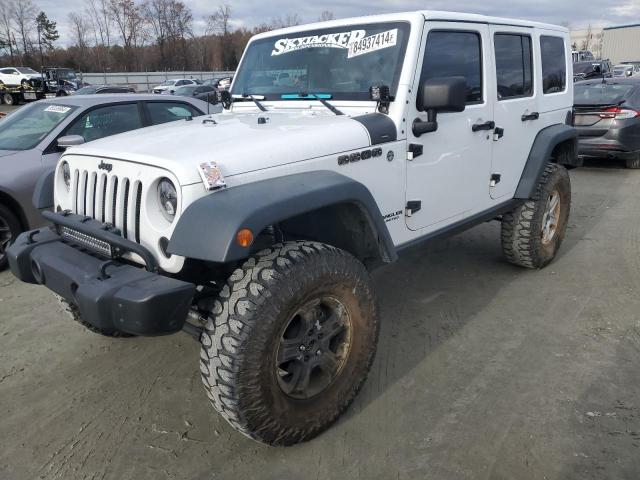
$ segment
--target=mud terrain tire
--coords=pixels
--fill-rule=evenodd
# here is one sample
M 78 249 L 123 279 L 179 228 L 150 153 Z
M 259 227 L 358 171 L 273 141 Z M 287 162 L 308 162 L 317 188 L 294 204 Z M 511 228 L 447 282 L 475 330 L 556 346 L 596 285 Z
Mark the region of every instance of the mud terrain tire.
M 311 439 L 327 429 L 353 401 L 364 382 L 374 358 L 378 333 L 378 313 L 370 277 L 363 264 L 346 252 L 328 245 L 306 241 L 296 241 L 275 245 L 252 256 L 233 272 L 212 306 L 205 332 L 201 336 L 202 345 L 200 365 L 204 386 L 214 408 L 236 429 L 252 439 L 271 445 L 289 445 Z M 325 364 L 330 365 L 339 358 L 340 368 L 326 368 L 333 373 L 325 374 L 324 366 L 313 365 L 321 345 L 329 360 Z M 286 353 L 288 348 L 300 355 L 281 365 L 281 351 Z M 304 378 L 305 365 L 312 365 L 310 380 L 297 382 L 296 378 Z M 327 383 L 323 388 L 313 394 L 312 385 Z M 297 333 L 287 333 L 298 324 L 302 325 Z M 334 352 L 330 343 L 337 339 L 334 345 L 339 345 Z M 298 346 L 299 338 L 304 338 L 305 345 Z M 335 311 L 324 304 L 334 305 Z
M 553 260 L 564 238 L 570 211 L 571 197 L 571 190 L 570 179 L 567 171 L 563 166 L 551 163 L 546 166 L 541 179 L 532 198 L 507 214 L 503 215 L 501 234 L 503 252 L 508 261 L 516 265 L 528 268 L 542 268 Z M 545 231 L 545 225 L 549 225 L 550 214 L 549 209 L 553 204 L 555 198 L 559 201 L 556 211 L 554 215 L 553 228 Z

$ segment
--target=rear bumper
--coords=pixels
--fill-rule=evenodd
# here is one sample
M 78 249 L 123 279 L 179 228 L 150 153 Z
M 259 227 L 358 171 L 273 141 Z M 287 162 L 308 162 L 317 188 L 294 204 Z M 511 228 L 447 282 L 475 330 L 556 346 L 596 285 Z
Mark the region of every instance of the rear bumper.
M 578 155 L 583 157 L 604 158 L 621 159 L 619 160 L 635 159 L 640 153 L 640 151 L 628 151 L 622 150 L 618 145 L 608 145 L 605 147 L 601 145 L 592 145 L 580 143 L 578 149 Z
M 182 330 L 195 292 L 195 285 L 168 277 L 121 262 L 101 258 L 88 252 L 64 239 L 51 228 L 22 233 L 7 251 L 9 264 L 14 275 L 24 282 L 44 285 L 78 308 L 83 320 L 101 329 L 114 329 L 135 335 L 150 336 L 170 334 Z

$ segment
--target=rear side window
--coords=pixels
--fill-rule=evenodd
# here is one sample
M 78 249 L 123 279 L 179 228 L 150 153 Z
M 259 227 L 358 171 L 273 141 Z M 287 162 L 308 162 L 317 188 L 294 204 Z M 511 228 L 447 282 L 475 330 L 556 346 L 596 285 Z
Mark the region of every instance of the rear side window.
M 147 107 L 151 123 L 154 125 L 180 120 L 195 116 L 202 115 L 202 112 L 200 112 L 190 105 L 184 103 L 174 102 L 148 102 Z
M 130 104 L 120 104 L 112 105 L 96 108 L 79 117 L 65 133 L 67 135 L 81 135 L 86 142 L 140 128 L 143 126 L 139 113 L 138 106 L 135 102 Z
M 467 84 L 467 103 L 482 103 L 482 61 L 480 36 L 477 32 L 457 31 L 431 31 L 428 35 L 420 82 L 420 86 L 427 80 L 440 77 L 461 76 L 465 77 Z
M 540 39 L 543 86 L 543 93 L 548 94 L 562 92 L 566 86 L 566 72 L 565 49 L 563 37 L 543 36 Z
M 531 96 L 533 92 L 532 58 L 531 47 L 531 39 L 529 36 L 514 34 L 496 34 L 494 38 L 495 55 L 496 59 L 497 89 L 498 100 L 513 98 Z

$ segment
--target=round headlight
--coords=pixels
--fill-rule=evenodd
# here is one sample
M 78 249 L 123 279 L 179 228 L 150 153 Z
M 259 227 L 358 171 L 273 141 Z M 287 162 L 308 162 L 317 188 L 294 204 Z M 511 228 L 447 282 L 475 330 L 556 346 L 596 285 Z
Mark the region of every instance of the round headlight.
M 158 183 L 158 198 L 161 212 L 168 221 L 172 222 L 175 217 L 177 209 L 177 193 L 174 184 L 169 179 L 165 178 Z
M 62 171 L 64 182 L 67 188 L 67 190 L 70 190 L 71 184 L 71 173 L 69 164 L 65 161 L 62 164 Z

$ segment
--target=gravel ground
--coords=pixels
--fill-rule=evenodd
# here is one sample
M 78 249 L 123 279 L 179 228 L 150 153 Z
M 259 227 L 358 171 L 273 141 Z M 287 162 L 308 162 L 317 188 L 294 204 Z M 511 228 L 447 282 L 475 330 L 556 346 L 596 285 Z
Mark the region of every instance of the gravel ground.
M 637 288 L 640 277 L 640 172 L 613 168 L 587 168 L 571 171 L 575 198 L 567 238 L 558 259 L 543 271 L 524 271 L 506 264 L 501 258 L 498 223 L 485 224 L 453 238 L 408 250 L 397 263 L 375 273 L 383 320 L 377 359 L 360 397 L 337 425 L 312 442 L 289 448 L 267 448 L 232 431 L 209 407 L 198 373 L 199 345 L 184 333 L 169 337 L 113 340 L 96 336 L 69 320 L 47 290 L 20 284 L 8 271 L 0 274 L 0 472 L 1 480 L 32 479 L 288 479 L 311 478 L 336 479 L 635 479 L 640 478 L 640 299 Z

